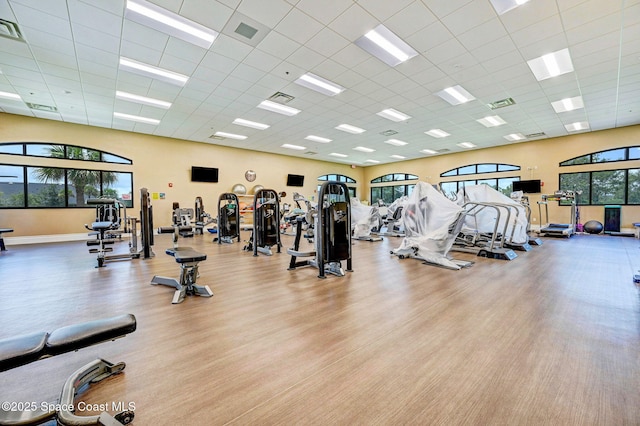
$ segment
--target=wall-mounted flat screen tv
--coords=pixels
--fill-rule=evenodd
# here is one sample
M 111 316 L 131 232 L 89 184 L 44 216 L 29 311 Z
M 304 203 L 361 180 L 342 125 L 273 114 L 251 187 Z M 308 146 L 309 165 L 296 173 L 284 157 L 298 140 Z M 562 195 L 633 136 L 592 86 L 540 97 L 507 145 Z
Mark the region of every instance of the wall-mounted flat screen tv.
M 302 175 L 288 174 L 287 179 L 287 186 L 294 187 L 303 187 L 304 185 L 304 176 Z
M 513 191 L 521 191 L 524 193 L 541 193 L 541 180 L 521 180 L 519 181 L 513 181 Z
M 218 168 L 201 167 L 197 166 L 192 166 L 191 171 L 191 182 L 218 182 Z

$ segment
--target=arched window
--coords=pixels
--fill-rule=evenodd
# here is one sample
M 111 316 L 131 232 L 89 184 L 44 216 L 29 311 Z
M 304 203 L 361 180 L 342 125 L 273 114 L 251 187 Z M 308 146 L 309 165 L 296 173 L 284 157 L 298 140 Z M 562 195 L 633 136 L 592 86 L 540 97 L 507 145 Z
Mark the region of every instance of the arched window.
M 419 178 L 418 176 L 410 174 L 399 173 L 389 174 L 378 177 L 374 179 L 369 183 L 381 183 L 398 181 L 411 180 L 418 180 Z
M 591 153 L 570 159 L 559 163 L 561 167 L 566 166 L 570 166 L 587 164 L 622 161 L 640 160 L 640 146 L 633 146 L 631 147 L 625 147 Z
M 358 183 L 354 179 L 345 175 L 339 174 L 329 174 L 325 175 L 318 176 L 318 181 L 334 181 L 346 183 L 350 198 L 356 198 L 356 187 L 348 185 L 349 184 L 353 184 Z M 319 183 L 318 188 L 318 193 L 321 186 Z
M 13 143 L 0 143 L 0 154 L 8 154 L 29 156 L 53 158 L 61 158 L 74 160 L 111 163 L 126 164 L 133 164 L 131 160 L 120 156 L 90 148 L 61 144 L 57 144 L 38 142 L 29 142 Z
M 521 170 L 520 166 L 512 165 L 508 164 L 490 163 L 478 163 L 457 168 L 441 173 L 440 177 L 460 176 L 461 175 L 477 174 L 492 173 L 510 171 L 516 171 Z
M 403 184 L 387 185 L 378 185 L 371 187 L 371 204 L 375 203 L 381 200 L 386 204 L 390 204 L 397 199 L 401 197 L 410 195 L 416 183 L 409 184 L 401 183 Z M 382 175 L 370 181 L 373 184 L 399 182 L 410 180 L 419 180 L 418 176 L 412 174 L 400 173 Z

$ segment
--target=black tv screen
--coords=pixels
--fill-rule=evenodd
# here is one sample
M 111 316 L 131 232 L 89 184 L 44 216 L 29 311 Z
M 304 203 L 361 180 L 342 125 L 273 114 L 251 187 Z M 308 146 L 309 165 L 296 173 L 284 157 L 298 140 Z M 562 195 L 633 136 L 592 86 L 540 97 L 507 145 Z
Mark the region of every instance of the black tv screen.
M 513 181 L 513 191 L 521 191 L 524 193 L 541 193 L 541 180 L 521 180 L 519 181 Z
M 191 173 L 191 182 L 218 182 L 218 168 L 201 167 L 197 166 L 192 166 Z
M 304 176 L 302 175 L 288 174 L 287 179 L 287 186 L 296 187 L 303 187 L 304 185 Z

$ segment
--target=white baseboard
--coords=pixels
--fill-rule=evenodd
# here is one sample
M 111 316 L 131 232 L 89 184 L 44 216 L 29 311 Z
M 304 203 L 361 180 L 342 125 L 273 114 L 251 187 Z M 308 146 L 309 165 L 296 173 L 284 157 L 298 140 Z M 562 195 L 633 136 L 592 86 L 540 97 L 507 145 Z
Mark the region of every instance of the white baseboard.
M 84 233 L 65 234 L 43 235 L 15 237 L 4 237 L 5 245 L 9 246 L 13 245 L 32 244 L 77 241 L 85 241 L 91 238 L 86 232 Z M 122 238 L 128 238 L 130 234 L 122 234 Z

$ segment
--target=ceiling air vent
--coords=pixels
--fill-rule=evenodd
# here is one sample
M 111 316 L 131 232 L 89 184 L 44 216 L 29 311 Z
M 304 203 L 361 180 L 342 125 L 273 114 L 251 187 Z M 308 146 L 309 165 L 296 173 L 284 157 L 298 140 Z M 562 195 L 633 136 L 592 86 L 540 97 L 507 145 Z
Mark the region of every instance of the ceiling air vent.
M 308 155 L 316 155 L 317 153 L 318 152 L 308 151 L 303 154 Z
M 252 27 L 242 22 L 241 22 L 236 29 L 235 32 L 236 33 L 247 38 L 248 39 L 252 39 L 258 31 L 258 29 Z
M 257 47 L 260 42 L 270 33 L 271 29 L 265 25 L 239 12 L 234 12 L 228 20 L 222 30 L 222 33 L 230 37 L 253 47 Z
M 21 41 L 25 41 L 19 28 L 17 24 L 13 22 L 2 19 L 0 19 L 0 36 L 6 37 L 12 39 Z
M 437 153 L 442 153 L 449 152 L 450 150 L 446 148 L 444 148 L 442 149 L 436 150 Z
M 26 105 L 31 109 L 48 112 L 58 112 L 57 108 L 53 106 L 44 105 L 40 104 L 28 103 L 27 101 Z
M 219 136 L 218 136 L 214 134 L 213 134 L 208 137 L 211 139 L 219 140 L 223 140 L 226 138 Z
M 282 92 L 277 92 L 267 99 L 271 101 L 276 102 L 281 104 L 285 104 L 289 102 L 294 99 L 294 97 L 290 95 L 286 94 Z
M 391 136 L 396 134 L 399 132 L 392 130 L 387 130 L 379 133 L 382 135 L 385 136 Z
M 507 99 L 498 100 L 487 105 L 493 110 L 510 106 L 515 104 L 515 101 L 511 98 L 505 98 Z
M 525 137 L 529 139 L 534 138 L 547 136 L 546 135 L 544 132 L 537 132 L 539 133 L 534 133 L 525 135 Z

